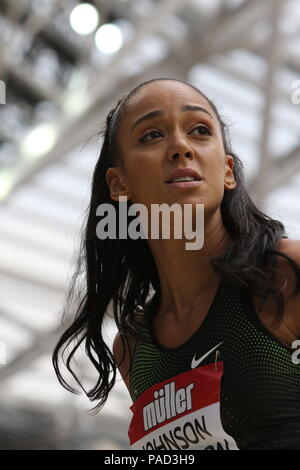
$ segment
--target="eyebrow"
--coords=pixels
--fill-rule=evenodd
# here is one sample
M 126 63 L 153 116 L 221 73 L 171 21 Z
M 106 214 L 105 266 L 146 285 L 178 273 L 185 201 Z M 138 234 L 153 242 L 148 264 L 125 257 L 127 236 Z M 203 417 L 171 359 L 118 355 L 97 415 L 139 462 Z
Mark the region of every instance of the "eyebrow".
M 131 129 L 132 132 L 136 126 L 142 122 L 158 116 L 164 115 L 164 111 L 162 110 L 153 110 L 137 119 L 137 120 L 133 125 Z M 213 115 L 210 112 L 204 108 L 198 105 L 185 105 L 180 108 L 181 112 L 190 111 L 200 111 L 208 114 L 209 115 L 214 119 Z

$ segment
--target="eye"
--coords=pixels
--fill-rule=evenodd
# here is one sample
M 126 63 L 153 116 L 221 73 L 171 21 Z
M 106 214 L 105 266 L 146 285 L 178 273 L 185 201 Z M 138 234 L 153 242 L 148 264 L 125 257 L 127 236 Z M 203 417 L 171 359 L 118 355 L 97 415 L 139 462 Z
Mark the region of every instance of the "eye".
M 198 126 L 191 131 L 192 132 L 197 129 L 202 129 L 201 135 L 212 135 L 212 133 L 208 127 L 203 125 L 200 125 Z
M 140 139 L 139 138 L 139 142 L 143 142 L 147 140 L 145 138 L 149 135 L 154 134 L 156 133 L 161 134 L 160 132 L 156 130 L 153 130 L 147 133 Z M 151 138 L 150 140 L 152 140 Z
M 200 125 L 196 127 L 190 132 L 192 132 L 197 129 L 201 129 L 203 131 L 199 134 L 202 135 L 212 135 L 212 133 L 208 127 L 204 125 Z M 144 135 L 140 140 L 139 138 L 139 142 L 143 142 L 147 141 L 146 138 L 149 135 L 157 133 L 161 135 L 162 135 L 160 131 L 154 130 L 152 130 Z M 152 140 L 151 138 L 150 140 Z

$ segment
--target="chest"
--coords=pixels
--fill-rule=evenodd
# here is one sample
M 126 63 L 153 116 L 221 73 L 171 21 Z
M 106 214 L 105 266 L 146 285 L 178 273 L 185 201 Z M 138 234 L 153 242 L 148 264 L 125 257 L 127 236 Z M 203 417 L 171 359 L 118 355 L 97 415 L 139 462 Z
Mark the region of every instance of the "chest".
M 158 342 L 163 346 L 167 348 L 175 348 L 187 342 L 201 327 L 204 323 L 209 312 L 212 302 L 212 298 L 208 294 L 201 302 L 187 317 L 180 321 L 172 315 L 161 315 L 157 314 L 153 323 L 153 331 Z M 274 323 L 276 315 L 276 309 L 273 303 L 269 302 L 265 304 L 261 309 L 261 299 L 252 296 L 252 300 L 254 309 L 253 314 L 257 317 L 263 328 L 267 330 L 270 334 L 276 338 L 284 345 L 290 347 L 293 341 L 300 337 L 296 332 L 292 314 L 287 307 L 280 323 Z

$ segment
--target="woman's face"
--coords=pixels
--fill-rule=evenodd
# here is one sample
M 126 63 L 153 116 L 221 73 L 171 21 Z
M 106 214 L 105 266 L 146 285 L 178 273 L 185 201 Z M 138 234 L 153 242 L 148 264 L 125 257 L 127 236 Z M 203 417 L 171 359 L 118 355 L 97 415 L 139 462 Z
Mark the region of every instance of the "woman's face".
M 125 195 L 134 203 L 144 203 L 149 210 L 152 203 L 172 205 L 174 203 L 202 203 L 206 213 L 214 211 L 220 206 L 225 189 L 233 189 L 235 185 L 232 168 L 233 164 L 233 157 L 225 154 L 219 122 L 213 110 L 206 99 L 186 84 L 174 81 L 155 81 L 143 87 L 128 103 L 119 128 L 119 142 L 123 167 L 110 168 L 107 173 L 107 181 L 110 187 L 112 199 L 118 200 L 118 195 Z M 194 169 L 202 178 L 198 184 L 184 188 L 167 183 L 168 178 L 175 169 Z M 140 118 L 153 111 L 159 111 L 157 115 L 141 120 Z M 185 106 L 196 106 L 204 109 L 181 110 Z

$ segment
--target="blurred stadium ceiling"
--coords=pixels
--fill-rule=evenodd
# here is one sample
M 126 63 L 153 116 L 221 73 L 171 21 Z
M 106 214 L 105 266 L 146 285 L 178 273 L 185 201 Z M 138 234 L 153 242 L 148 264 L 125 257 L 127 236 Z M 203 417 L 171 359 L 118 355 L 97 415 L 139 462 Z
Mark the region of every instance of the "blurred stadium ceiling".
M 57 436 L 56 443 L 39 439 L 36 446 L 76 446 L 86 435 L 86 446 L 125 446 L 130 402 L 124 387 L 117 386 L 100 417 L 82 419 L 81 401 L 59 388 L 51 366 L 50 354 L 61 330 L 61 309 L 70 274 L 70 263 L 78 238 L 78 231 L 88 200 L 91 174 L 102 143 L 94 139 L 83 148 L 83 144 L 102 127 L 106 114 L 122 95 L 141 81 L 158 76 L 182 78 L 195 84 L 216 102 L 229 125 L 234 150 L 242 158 L 251 195 L 262 208 L 285 223 L 289 237 L 299 238 L 300 130 L 300 104 L 293 103 L 292 96 L 300 86 L 300 0 L 95 0 L 90 2 L 99 13 L 96 31 L 86 35 L 79 34 L 70 25 L 70 14 L 80 2 L 69 0 L 0 0 L 0 78 L 6 86 L 6 104 L 0 104 L 0 340 L 6 356 L 0 369 L 1 406 L 11 410 L 0 422 L 0 448 L 13 445 L 4 436 L 15 435 L 28 425 L 22 413 L 18 414 L 11 409 L 33 408 L 31 426 L 42 426 L 46 409 Z M 114 329 L 108 326 L 108 341 L 112 341 Z M 59 425 L 52 423 L 53 409 Z M 93 376 L 92 371 L 87 374 L 87 381 Z M 84 402 L 85 410 L 92 404 Z M 102 27 L 114 26 L 113 31 Z M 32 443 L 36 437 L 28 435 Z M 76 434 L 73 423 L 76 417 Z M 121 430 L 125 437 L 120 440 Z

